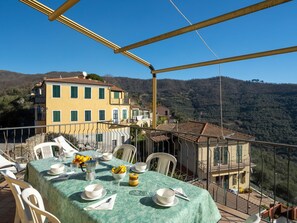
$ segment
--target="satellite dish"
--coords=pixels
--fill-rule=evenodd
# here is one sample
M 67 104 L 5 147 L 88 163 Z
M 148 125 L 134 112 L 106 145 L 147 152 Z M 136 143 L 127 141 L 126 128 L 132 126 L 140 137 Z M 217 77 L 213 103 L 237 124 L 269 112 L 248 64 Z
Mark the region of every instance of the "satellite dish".
M 82 74 L 85 78 L 87 76 L 87 72 L 83 71 Z

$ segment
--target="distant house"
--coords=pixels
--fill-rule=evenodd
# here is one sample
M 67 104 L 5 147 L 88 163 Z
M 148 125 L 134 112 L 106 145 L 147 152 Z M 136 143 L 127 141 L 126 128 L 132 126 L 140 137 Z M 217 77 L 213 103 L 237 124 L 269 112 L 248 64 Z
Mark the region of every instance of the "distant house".
M 208 171 L 211 181 L 216 183 L 227 189 L 243 189 L 248 188 L 249 184 L 251 167 L 250 160 L 250 144 L 247 142 L 243 142 L 239 140 L 254 140 L 254 137 L 249 135 L 243 134 L 239 132 L 230 130 L 213 124 L 194 121 L 189 121 L 189 122 L 177 124 L 164 124 L 157 127 L 161 131 L 150 135 L 150 141 L 149 146 L 155 151 L 150 151 L 148 152 L 164 151 L 176 155 L 179 165 L 184 167 L 196 175 L 201 179 L 206 179 L 207 175 L 207 145 L 209 142 L 209 156 Z M 238 141 L 224 140 L 222 139 L 222 135 L 238 139 Z M 198 137 L 195 135 L 203 135 L 214 136 L 208 142 L 207 137 L 200 136 Z M 188 134 L 179 134 L 182 132 L 186 132 Z
M 149 109 L 145 108 L 135 105 L 131 105 L 131 122 L 135 123 L 140 126 L 144 126 L 142 125 L 147 124 L 148 127 L 151 126 L 152 118 L 151 118 L 152 116 L 151 111 Z
M 70 135 L 78 131 L 75 128 L 75 124 L 80 123 L 95 123 L 99 121 L 110 121 L 114 123 L 126 122 L 130 117 L 130 100 L 124 90 L 114 85 L 96 80 L 88 79 L 82 75 L 81 76 L 62 78 L 56 78 L 44 79 L 43 82 L 36 84 L 32 91 L 34 95 L 35 117 L 35 125 L 55 125 L 72 124 L 70 128 L 66 130 Z M 106 133 L 95 133 L 95 129 L 94 132 L 89 134 L 97 134 L 93 138 L 100 142 L 104 142 Z M 124 138 L 114 139 L 110 137 L 108 138 L 113 142 L 105 142 L 116 146 L 120 142 L 127 140 Z M 129 137 L 129 133 L 127 132 L 124 137 Z M 59 127 L 54 129 L 58 131 Z
M 170 111 L 170 109 L 164 106 L 160 105 L 158 106 L 157 107 L 157 118 L 158 120 L 162 120 L 164 122 L 165 120 L 165 123 L 168 123 L 171 116 Z

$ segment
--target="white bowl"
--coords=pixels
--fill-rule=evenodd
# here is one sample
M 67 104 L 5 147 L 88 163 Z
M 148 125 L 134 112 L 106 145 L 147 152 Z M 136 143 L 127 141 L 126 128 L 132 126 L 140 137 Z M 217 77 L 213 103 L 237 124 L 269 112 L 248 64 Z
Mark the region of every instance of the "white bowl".
M 62 173 L 64 171 L 65 167 L 65 165 L 61 163 L 59 163 L 51 165 L 50 170 L 52 173 L 57 174 Z
M 139 162 L 135 163 L 135 169 L 139 171 L 145 171 L 147 167 L 147 164 L 144 162 Z
M 174 202 L 175 194 L 176 193 L 172 190 L 167 188 L 161 188 L 156 191 L 156 197 L 159 202 L 163 204 L 170 204 Z
M 85 194 L 88 198 L 92 198 L 101 196 L 103 191 L 103 186 L 100 184 L 91 184 L 87 186 L 86 185 L 84 192 L 85 190 Z
M 115 180 L 122 180 L 126 175 L 126 171 L 125 173 L 117 174 L 116 174 L 112 172 L 112 176 L 113 176 Z
M 111 160 L 113 156 L 113 154 L 111 153 L 103 153 L 102 156 L 103 159 L 107 160 Z

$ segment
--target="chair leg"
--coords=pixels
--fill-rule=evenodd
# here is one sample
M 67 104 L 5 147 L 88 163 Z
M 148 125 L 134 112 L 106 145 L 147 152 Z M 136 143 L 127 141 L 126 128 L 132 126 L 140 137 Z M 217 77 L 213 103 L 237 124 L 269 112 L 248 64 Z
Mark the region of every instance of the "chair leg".
M 15 214 L 14 223 L 21 223 L 21 220 L 19 216 L 17 210 L 17 206 L 16 209 Z

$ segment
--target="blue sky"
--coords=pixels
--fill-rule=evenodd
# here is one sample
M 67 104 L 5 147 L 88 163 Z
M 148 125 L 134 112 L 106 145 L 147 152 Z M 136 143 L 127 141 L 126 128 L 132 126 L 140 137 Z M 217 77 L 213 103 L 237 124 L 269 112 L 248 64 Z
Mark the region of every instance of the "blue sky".
M 7 70 L 29 74 L 44 73 L 52 71 L 84 71 L 101 75 L 126 76 L 126 77 L 147 79 L 151 78 L 150 70 L 120 54 L 114 54 L 112 50 L 56 21 L 50 22 L 45 15 L 26 5 L 16 0 L 1 1 L 0 25 L 1 29 L 0 42 L 0 70 Z M 168 0 L 104 0 L 83 0 L 66 12 L 66 16 L 118 45 L 123 46 L 189 25 Z M 284 4 L 199 30 L 200 34 L 215 53 L 221 58 L 293 46 L 297 46 L 297 2 L 296 0 Z M 297 83 L 297 52 L 275 56 L 222 64 L 219 72 L 218 65 L 159 74 L 156 76 L 160 79 L 167 78 L 187 80 L 195 78 L 207 78 L 221 75 L 243 80 L 259 79 L 265 82 L 280 83 Z M 151 63 L 157 69 L 216 59 L 206 47 L 194 31 L 185 35 L 179 36 L 136 49 L 130 51 Z M 252 0 L 172 0 L 193 24 L 261 1 Z M 65 0 L 39 0 L 44 4 L 54 9 L 62 4 Z

